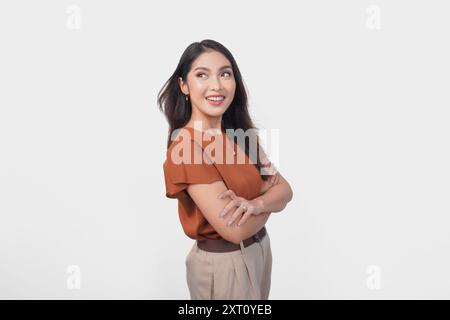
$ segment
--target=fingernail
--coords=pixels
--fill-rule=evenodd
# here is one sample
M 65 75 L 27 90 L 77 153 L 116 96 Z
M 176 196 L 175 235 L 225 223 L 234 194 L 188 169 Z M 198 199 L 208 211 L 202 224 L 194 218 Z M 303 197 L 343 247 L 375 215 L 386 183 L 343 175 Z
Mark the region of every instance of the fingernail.
M 219 199 L 223 196 L 220 194 L 216 197 Z

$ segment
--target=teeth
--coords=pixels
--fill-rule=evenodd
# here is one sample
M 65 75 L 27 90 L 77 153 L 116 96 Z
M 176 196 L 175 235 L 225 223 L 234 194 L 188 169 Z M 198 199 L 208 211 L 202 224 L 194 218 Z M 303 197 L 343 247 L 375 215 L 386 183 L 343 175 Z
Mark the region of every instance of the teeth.
M 220 101 L 224 100 L 224 97 L 209 97 L 205 99 L 215 101 Z

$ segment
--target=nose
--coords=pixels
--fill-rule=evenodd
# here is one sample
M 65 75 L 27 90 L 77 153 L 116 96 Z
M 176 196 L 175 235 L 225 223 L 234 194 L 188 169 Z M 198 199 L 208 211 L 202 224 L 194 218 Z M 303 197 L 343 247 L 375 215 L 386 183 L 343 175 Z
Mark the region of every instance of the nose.
M 217 76 L 215 77 L 211 77 L 211 79 L 210 86 L 211 90 L 217 90 L 221 88 L 221 84 L 220 80 Z

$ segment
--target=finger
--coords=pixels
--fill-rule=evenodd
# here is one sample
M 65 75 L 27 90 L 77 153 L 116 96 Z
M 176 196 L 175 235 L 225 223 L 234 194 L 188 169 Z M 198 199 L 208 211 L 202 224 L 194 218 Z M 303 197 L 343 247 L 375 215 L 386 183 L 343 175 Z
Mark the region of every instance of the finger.
M 265 181 L 264 182 L 264 183 L 262 191 L 264 192 L 271 188 L 274 184 L 274 178 L 275 177 L 271 176 Z
M 220 199 L 227 196 L 231 197 L 233 200 L 235 197 L 235 193 L 230 189 L 229 189 L 224 192 L 220 194 L 219 194 L 217 198 Z
M 276 173 L 271 176 L 272 180 L 272 183 L 275 183 L 278 177 L 278 174 Z
M 267 182 L 270 186 L 271 185 L 274 183 L 274 176 L 269 176 L 269 180 L 268 178 Z
M 244 210 L 237 208 L 239 209 L 236 209 L 232 216 L 230 218 L 227 223 L 227 226 L 233 226 L 234 221 L 240 217 L 242 215 L 243 211 Z
M 275 184 L 276 180 L 276 175 L 271 175 L 273 176 L 270 176 L 269 182 L 270 180 L 270 185 L 273 186 Z
M 239 200 L 235 199 L 229 202 L 219 214 L 220 217 L 224 218 L 227 213 L 234 207 L 238 206 L 238 201 Z
M 244 212 L 244 210 L 241 204 L 235 211 L 227 223 L 229 227 L 235 220 L 237 220 Z
M 242 217 L 238 223 L 237 226 L 241 226 L 242 225 L 249 219 L 252 214 L 252 210 L 247 210 Z
M 218 195 L 217 198 L 220 199 L 226 196 L 227 196 L 227 193 L 228 195 L 230 190 L 227 190 L 223 192 Z

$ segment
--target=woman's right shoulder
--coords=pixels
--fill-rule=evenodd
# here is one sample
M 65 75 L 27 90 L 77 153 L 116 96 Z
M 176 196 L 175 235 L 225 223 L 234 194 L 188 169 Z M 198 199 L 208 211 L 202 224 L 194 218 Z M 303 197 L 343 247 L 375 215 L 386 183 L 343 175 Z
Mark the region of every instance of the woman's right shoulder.
M 195 132 L 193 128 L 189 127 L 181 127 L 183 128 L 178 128 L 174 130 L 171 134 L 170 139 L 170 144 L 168 148 L 167 149 L 167 154 L 177 147 L 180 148 L 180 144 L 182 143 L 184 147 L 192 146 L 193 142 L 197 144 L 198 146 L 202 147 L 202 140 L 201 136 L 195 134 Z

